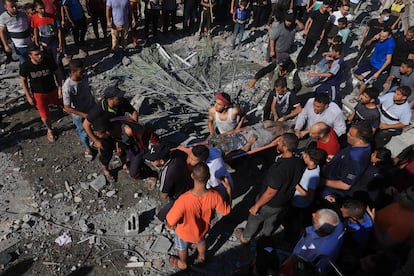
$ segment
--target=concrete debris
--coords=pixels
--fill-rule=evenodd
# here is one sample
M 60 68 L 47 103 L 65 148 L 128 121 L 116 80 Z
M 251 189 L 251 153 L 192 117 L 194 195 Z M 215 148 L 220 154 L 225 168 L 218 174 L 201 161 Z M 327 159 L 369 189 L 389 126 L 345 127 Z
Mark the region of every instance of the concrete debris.
M 83 219 L 79 220 L 79 226 L 82 232 L 86 232 L 85 233 L 89 231 L 90 230 L 88 224 L 87 226 L 87 222 Z
M 88 190 L 90 186 L 89 183 L 81 182 L 80 181 L 80 185 L 82 189 L 87 190 Z
M 167 238 L 163 236 L 159 236 L 154 242 L 151 247 L 151 250 L 155 252 L 164 253 L 168 253 L 172 245 L 172 242 Z
M 113 191 L 108 191 L 106 194 L 107 197 L 111 197 L 115 195 L 116 193 L 116 191 L 112 190 Z
M 139 224 L 138 215 L 136 214 L 131 214 L 129 218 L 125 223 L 125 234 L 128 235 L 137 235 L 139 232 Z
M 74 200 L 75 203 L 79 203 L 82 202 L 82 198 L 79 196 L 74 196 L 73 200 Z
M 70 234 L 69 233 L 65 233 L 63 234 L 57 238 L 55 239 L 55 243 L 60 244 L 58 245 L 62 246 L 64 245 L 72 242 L 72 238 Z
M 125 267 L 127 268 L 131 268 L 146 267 L 151 267 L 152 263 L 150 262 L 129 262 L 131 263 L 127 263 Z
M 55 195 L 54 194 L 53 199 L 61 199 L 65 196 L 64 195 L 63 193 L 59 193 Z
M 97 177 L 91 182 L 90 181 L 89 186 L 93 188 L 96 192 L 100 192 L 106 184 L 106 179 L 104 175 L 102 174 Z

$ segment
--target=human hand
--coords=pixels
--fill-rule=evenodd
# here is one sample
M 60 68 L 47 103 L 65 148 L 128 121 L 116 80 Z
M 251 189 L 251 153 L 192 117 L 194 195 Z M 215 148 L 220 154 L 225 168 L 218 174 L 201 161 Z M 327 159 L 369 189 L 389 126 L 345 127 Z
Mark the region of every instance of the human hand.
M 5 46 L 4 44 L 4 51 L 7 53 L 11 53 L 12 51 L 11 47 L 10 46 L 6 44 Z
M 249 213 L 253 215 L 253 216 L 257 216 L 258 215 L 259 207 L 258 207 L 255 205 L 254 205 L 249 209 Z
M 390 82 L 385 82 L 383 85 L 383 89 L 388 89 L 390 86 Z
M 378 72 L 377 74 L 376 72 L 371 78 L 371 80 L 376 80 L 379 76 Z
M 334 197 L 331 195 L 327 195 L 326 197 L 325 195 L 325 200 L 326 200 L 331 203 L 335 203 L 336 201 L 335 197 Z
M 63 98 L 62 89 L 61 87 L 58 87 L 58 99 L 62 99 Z
M 108 28 L 112 28 L 112 22 L 111 21 L 107 21 L 107 26 Z
M 94 141 L 93 145 L 95 145 L 93 146 L 99 150 L 103 149 L 103 148 L 102 144 L 100 140 L 96 140 L 97 141 Z
M 29 95 L 25 98 L 27 98 L 28 103 L 32 106 L 36 105 L 35 104 L 33 97 L 30 95 Z

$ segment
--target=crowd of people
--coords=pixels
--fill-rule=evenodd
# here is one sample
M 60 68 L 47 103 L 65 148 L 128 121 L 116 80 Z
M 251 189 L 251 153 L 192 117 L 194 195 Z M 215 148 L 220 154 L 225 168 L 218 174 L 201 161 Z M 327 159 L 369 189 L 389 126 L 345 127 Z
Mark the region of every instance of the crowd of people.
M 175 246 L 179 256 L 170 255 L 169 264 L 179 269 L 188 269 L 188 246 L 195 244 L 198 252 L 195 263 L 206 263 L 208 245 L 205 240 L 213 221 L 231 213 L 233 191 L 238 188 L 222 155 L 235 151 L 247 153 L 273 143 L 272 152 L 279 155 L 272 164 L 258 173 L 258 192 L 255 202 L 246 213 L 247 221 L 245 228 L 237 228 L 234 233 L 243 245 L 257 240 L 257 257 L 265 256 L 245 271 L 246 275 L 275 275 L 286 267 L 306 263 L 320 275 L 328 275 L 335 264 L 348 275 L 409 275 L 414 269 L 414 251 L 412 243 L 414 236 L 414 145 L 410 146 L 393 159 L 386 146 L 392 137 L 400 134 L 411 122 L 414 99 L 414 27 L 400 28 L 405 3 L 400 0 L 382 2 L 379 17 L 369 21 L 361 37 L 358 55 L 353 62 L 352 75 L 358 82 L 353 100 L 356 104 L 353 113 L 345 117 L 341 109 L 341 87 L 345 70 L 344 59 L 354 20 L 362 1 L 266 1 L 233 1 L 225 3 L 214 0 L 185 0 L 182 30 L 187 34 L 209 35 L 215 18 L 234 21 L 234 33 L 229 46 L 233 48 L 243 45 L 243 34 L 246 28 L 268 30 L 268 52 L 265 58 L 269 63 L 245 85 L 251 89 L 259 79 L 269 74 L 269 91 L 262 122 L 246 127 L 246 114 L 234 104 L 227 93 L 218 91 L 213 106 L 207 111 L 209 136 L 207 140 L 192 147 L 169 148 L 148 128 L 140 124 L 138 112 L 124 97 L 124 91 L 113 85 L 104 89 L 102 99 L 97 103 L 91 93 L 82 58 L 69 61 L 69 75 L 65 79 L 65 69 L 61 61 L 66 46 L 65 37 L 70 28 L 77 51 L 88 51 L 85 36 L 88 24 L 84 5 L 91 20 L 96 39 L 101 39 L 97 21 L 101 22 L 102 37 L 106 39 L 110 30 L 112 51 L 125 50 L 130 40 L 136 44 L 138 40 L 137 26 L 143 16 L 141 3 L 144 7 L 144 36 L 156 38 L 161 15 L 163 32 L 177 32 L 177 1 L 89 0 L 82 4 L 79 0 L 37 0 L 20 10 L 15 0 L 3 0 L 5 11 L 0 14 L 0 36 L 7 63 L 13 61 L 13 52 L 17 55 L 20 66 L 20 79 L 28 103 L 36 107 L 47 130 L 47 138 L 52 144 L 57 138 L 52 126 L 49 105 L 60 106 L 71 116 L 84 150 L 84 158 L 90 162 L 97 156 L 107 181 L 113 183 L 117 179 L 108 166 L 115 152 L 119 156 L 123 167 L 135 179 L 151 179 L 160 188 L 160 198 L 168 201 L 159 210 L 157 217 L 176 232 Z M 283 233 L 283 243 L 295 257 L 286 258 L 279 254 L 274 240 L 262 240 Z M 303 32 L 304 42 L 295 63 L 291 57 L 297 32 Z M 312 97 L 303 102 L 298 94 L 303 86 L 315 87 Z M 313 57 L 309 56 L 316 46 L 318 50 Z M 313 63 L 314 73 L 306 70 Z M 244 157 L 243 162 L 249 162 L 249 157 Z

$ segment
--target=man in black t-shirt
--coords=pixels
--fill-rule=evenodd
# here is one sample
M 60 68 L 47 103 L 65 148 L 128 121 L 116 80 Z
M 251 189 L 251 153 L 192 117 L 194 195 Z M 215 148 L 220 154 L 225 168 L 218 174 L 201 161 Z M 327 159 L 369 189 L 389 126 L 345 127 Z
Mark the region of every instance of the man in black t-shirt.
M 294 194 L 296 184 L 299 183 L 305 168 L 303 161 L 300 158 L 294 157 L 293 153 L 297 148 L 299 142 L 297 136 L 292 133 L 285 133 L 278 139 L 277 146 L 277 151 L 283 155 L 270 167 L 264 180 L 264 189 L 254 204 L 250 209 L 247 224 L 245 229 L 236 229 L 236 234 L 242 243 L 248 243 L 257 231 L 261 223 L 264 223 L 261 232 L 264 236 L 270 236 L 274 229 L 274 223 L 280 214 L 289 203 Z
M 363 121 L 367 121 L 372 128 L 374 133 L 379 126 L 380 122 L 380 113 L 378 108 L 376 104 L 377 99 L 379 95 L 379 90 L 374 87 L 368 87 L 362 94 L 359 103 L 355 106 L 354 111 L 348 118 L 349 124 L 354 124 Z
M 109 182 L 113 182 L 114 180 L 110 173 L 108 166 L 112 157 L 113 151 L 116 147 L 116 138 L 121 138 L 121 125 L 115 122 L 111 122 L 111 119 L 118 117 L 129 115 L 129 116 L 133 121 L 138 122 L 138 113 L 129 102 L 124 99 L 124 92 L 115 86 L 109 86 L 103 91 L 104 98 L 91 109 L 83 123 L 84 128 L 89 137 L 93 142 L 94 146 L 98 149 L 100 154 L 99 159 L 103 167 L 103 172 Z M 121 149 L 118 146 L 117 149 Z
M 62 81 L 58 73 L 57 66 L 53 60 L 43 55 L 39 47 L 35 46 L 30 46 L 28 49 L 29 60 L 23 63 L 20 68 L 20 80 L 28 102 L 31 106 L 35 105 L 39 112 L 41 118 L 44 124 L 47 128 L 47 137 L 50 142 L 55 142 L 55 135 L 54 135 L 50 118 L 50 112 L 48 106 L 50 104 L 63 107 L 62 98 L 62 91 L 61 87 Z
M 305 44 L 298 55 L 297 60 L 297 66 L 302 67 L 306 65 L 307 60 L 308 56 L 312 51 L 315 47 L 316 43 L 321 40 L 324 36 L 325 29 L 328 21 L 329 15 L 328 11 L 330 2 L 327 0 L 325 0 L 321 6 L 317 10 L 312 12 L 306 22 L 304 32 L 304 36 L 306 36 Z
M 157 144 L 152 147 L 149 152 L 145 154 L 143 158 L 151 162 L 155 166 L 161 168 L 158 177 L 158 182 L 160 189 L 160 199 L 169 199 L 169 202 L 161 208 L 157 216 L 162 221 L 164 221 L 166 215 L 171 208 L 176 199 L 182 194 L 192 188 L 193 182 L 189 169 L 186 162 L 187 158 L 187 154 L 179 150 L 170 151 L 167 147 L 161 144 Z

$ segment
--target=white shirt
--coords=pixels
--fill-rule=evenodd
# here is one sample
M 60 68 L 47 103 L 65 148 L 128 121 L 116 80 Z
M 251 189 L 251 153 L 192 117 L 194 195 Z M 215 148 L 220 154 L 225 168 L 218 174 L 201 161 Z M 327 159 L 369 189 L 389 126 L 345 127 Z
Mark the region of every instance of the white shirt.
M 318 122 L 323 122 L 332 127 L 337 135 L 338 137 L 346 133 L 346 128 L 345 119 L 343 114 L 341 110 L 336 103 L 333 102 L 329 103 L 328 107 L 323 111 L 319 114 L 315 113 L 313 106 L 314 98 L 310 98 L 303 109 L 299 114 L 296 121 L 295 128 L 297 130 L 301 130 L 306 124 L 306 129 L 310 129 L 312 125 Z
M 352 14 L 348 13 L 348 14 L 344 16 L 341 12 L 342 11 L 336 11 L 331 14 L 330 19 L 333 24 L 337 26 L 338 24 L 338 19 L 343 18 L 341 17 L 346 17 L 348 21 L 348 23 L 352 22 L 353 18 Z

